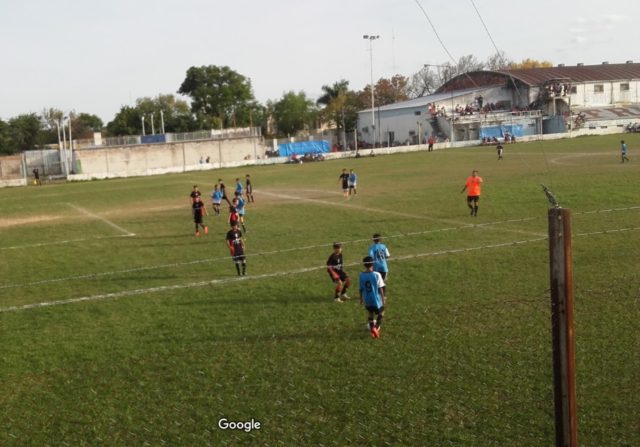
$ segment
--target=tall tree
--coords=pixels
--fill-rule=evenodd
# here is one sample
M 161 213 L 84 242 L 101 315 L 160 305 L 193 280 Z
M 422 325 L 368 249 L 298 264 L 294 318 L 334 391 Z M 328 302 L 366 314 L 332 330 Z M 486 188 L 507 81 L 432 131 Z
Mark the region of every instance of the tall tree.
M 540 68 L 544 68 L 553 67 L 553 63 L 549 61 L 541 61 L 533 59 L 527 58 L 519 62 L 511 62 L 508 67 L 510 69 L 523 69 Z
M 186 76 L 177 93 L 191 97 L 191 110 L 197 116 L 200 123 L 204 126 L 208 123 L 213 123 L 215 117 L 222 127 L 235 127 L 248 125 L 250 115 L 248 112 L 254 99 L 249 79 L 226 66 L 208 65 L 210 66 L 190 67 L 187 71 Z
M 165 132 L 188 132 L 198 129 L 197 121 L 193 115 L 187 102 L 178 98 L 174 95 L 170 94 L 161 94 L 153 98 L 148 97 L 138 98 L 136 101 L 136 108 L 145 118 L 146 122 L 150 123 L 152 118 L 154 122 L 154 129 L 156 133 L 162 132 L 161 125 L 163 119 Z M 151 124 L 147 131 L 151 132 Z
M 116 115 L 112 121 L 107 124 L 106 128 L 108 136 L 138 135 L 142 133 L 142 114 L 138 108 L 127 106 L 122 106 L 120 110 Z
M 429 66 L 425 66 L 421 69 L 412 75 L 407 85 L 407 94 L 409 98 L 416 98 L 432 94 L 441 84 L 441 82 L 434 70 L 431 70 Z
M 9 128 L 8 124 L 0 118 L 0 154 L 13 154 L 13 149 L 10 144 L 9 132 Z
M 509 60 L 506 56 L 504 52 L 499 52 L 489 57 L 485 63 L 485 67 L 487 70 L 498 71 L 508 69 L 510 64 L 513 64 L 513 61 Z
M 349 81 L 343 79 L 330 85 L 323 85 L 322 88 L 323 94 L 317 99 L 316 104 L 324 107 L 321 112 L 321 116 L 325 119 L 334 122 L 339 132 L 345 130 L 346 124 L 346 112 L 347 100 L 349 89 L 348 90 Z
M 103 121 L 96 115 L 85 113 L 73 114 L 72 125 L 72 134 L 74 139 L 89 139 L 93 138 L 93 134 L 102 130 L 103 126 Z
M 278 133 L 281 136 L 293 135 L 299 131 L 311 125 L 313 121 L 313 102 L 307 98 L 304 92 L 295 93 L 291 91 L 284 94 L 282 98 L 273 105 L 273 116 L 276 122 Z
M 4 148 L 2 149 L 4 153 L 10 154 L 32 149 L 34 149 L 38 146 L 42 145 L 41 137 L 40 133 L 42 129 L 42 122 L 39 116 L 35 113 L 24 114 L 10 119 L 7 124 L 4 133 L 6 139 Z
M 408 78 L 401 75 L 396 75 L 389 79 L 380 79 L 376 84 L 374 93 L 376 97 L 376 103 L 381 106 L 407 100 L 409 98 L 407 93 L 408 89 Z

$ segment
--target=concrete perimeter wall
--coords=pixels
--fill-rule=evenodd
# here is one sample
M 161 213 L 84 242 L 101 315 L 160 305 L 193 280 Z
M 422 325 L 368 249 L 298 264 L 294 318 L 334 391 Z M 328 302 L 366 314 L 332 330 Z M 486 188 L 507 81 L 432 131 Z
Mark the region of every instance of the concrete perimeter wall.
M 27 184 L 26 176 L 24 172 L 23 155 L 21 154 L 5 156 L 0 157 L 0 187 L 7 186 L 23 186 Z
M 165 145 L 147 145 L 142 151 L 140 145 L 132 148 L 102 149 L 95 149 L 84 151 L 77 151 L 78 157 L 93 172 L 69 175 L 67 180 L 74 181 L 133 176 L 140 176 L 252 165 L 260 165 L 283 164 L 289 160 L 285 157 L 272 157 L 268 158 L 264 156 L 265 148 L 256 143 L 257 157 L 245 158 L 249 149 L 253 150 L 253 142 L 248 137 L 247 141 L 226 145 L 224 141 L 220 142 L 180 143 Z M 21 169 L 22 155 L 0 157 L 0 187 L 13 186 L 24 186 L 28 183 Z M 582 129 L 568 133 L 562 133 L 527 136 L 518 138 L 518 142 L 570 138 L 587 135 L 597 135 L 622 133 L 620 127 L 610 126 L 605 129 Z M 426 151 L 427 144 L 371 149 L 363 149 L 359 151 L 360 156 L 381 155 L 408 152 Z M 463 147 L 480 146 L 481 140 L 435 143 L 434 150 L 442 150 Z M 356 157 L 355 150 L 324 154 L 326 160 Z M 200 151 L 218 149 L 218 158 L 214 161 L 212 152 L 201 152 L 204 157 L 211 156 L 210 163 L 200 163 Z
M 195 141 L 160 144 L 153 144 L 80 150 L 74 152 L 74 174 L 69 176 L 69 180 L 84 180 L 159 174 L 173 172 L 182 172 L 190 170 L 205 169 L 242 164 L 248 160 L 257 160 L 265 158 L 265 148 L 261 145 L 258 136 L 234 139 Z M 209 163 L 204 162 L 209 157 Z

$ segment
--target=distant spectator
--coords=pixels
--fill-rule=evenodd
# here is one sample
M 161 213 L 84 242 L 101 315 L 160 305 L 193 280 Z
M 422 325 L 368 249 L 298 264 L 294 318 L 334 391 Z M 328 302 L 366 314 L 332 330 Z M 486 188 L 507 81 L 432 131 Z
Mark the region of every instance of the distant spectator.
M 34 168 L 33 170 L 34 180 L 34 185 L 38 185 L 41 186 L 42 184 L 40 179 L 39 170 L 38 168 Z

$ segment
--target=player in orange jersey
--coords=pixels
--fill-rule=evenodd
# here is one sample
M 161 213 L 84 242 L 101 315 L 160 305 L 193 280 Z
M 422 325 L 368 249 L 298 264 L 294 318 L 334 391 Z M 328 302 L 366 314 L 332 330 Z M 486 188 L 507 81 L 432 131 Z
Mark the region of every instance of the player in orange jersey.
M 477 216 L 478 208 L 478 203 L 480 199 L 481 189 L 481 184 L 483 183 L 483 179 L 479 176 L 477 170 L 473 170 L 471 176 L 467 178 L 466 182 L 464 186 L 461 191 L 462 194 L 467 189 L 467 205 L 470 209 L 470 216 Z

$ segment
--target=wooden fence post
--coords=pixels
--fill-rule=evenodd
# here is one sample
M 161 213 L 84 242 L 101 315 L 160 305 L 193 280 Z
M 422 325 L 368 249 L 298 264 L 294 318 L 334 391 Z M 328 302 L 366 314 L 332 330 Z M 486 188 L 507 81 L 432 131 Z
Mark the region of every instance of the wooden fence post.
M 557 206 L 550 209 L 548 215 L 550 266 L 552 334 L 554 381 L 555 424 L 556 432 L 556 447 L 578 447 L 577 434 L 574 327 L 573 320 L 573 286 L 571 240 L 571 211 Z

